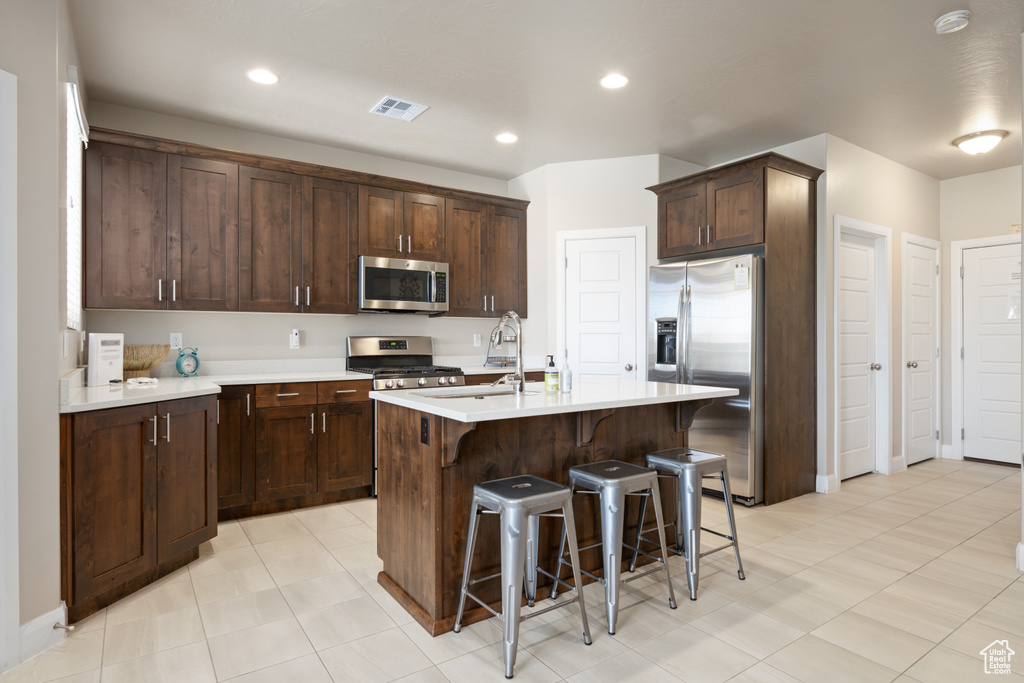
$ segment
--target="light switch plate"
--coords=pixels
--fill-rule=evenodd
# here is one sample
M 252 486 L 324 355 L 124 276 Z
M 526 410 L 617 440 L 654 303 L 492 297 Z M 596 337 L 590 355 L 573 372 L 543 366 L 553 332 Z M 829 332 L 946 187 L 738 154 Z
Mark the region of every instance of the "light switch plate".
M 480 347 L 482 344 L 482 338 L 480 333 L 473 333 L 473 347 Z

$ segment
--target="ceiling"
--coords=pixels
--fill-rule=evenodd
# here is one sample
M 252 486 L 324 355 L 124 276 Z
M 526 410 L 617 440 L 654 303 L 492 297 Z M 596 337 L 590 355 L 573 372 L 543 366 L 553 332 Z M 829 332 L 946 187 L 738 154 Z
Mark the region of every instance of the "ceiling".
M 83 79 L 90 99 L 441 167 L 507 179 L 550 163 L 657 153 L 708 166 L 826 132 L 941 180 L 1021 164 L 1021 35 L 1024 30 L 1024 1 L 1012 0 L 386 0 L 69 0 Z M 991 153 L 971 158 L 950 145 L 952 138 L 993 127 L 1010 131 L 1010 136 Z M 368 110 L 387 94 L 431 107 L 412 123 L 371 115 Z M 955 34 L 936 35 L 933 20 L 954 8 L 971 10 L 971 25 Z M 273 87 L 253 84 L 244 75 L 254 65 L 269 68 L 282 78 Z M 627 74 L 632 82 L 622 90 L 604 90 L 596 81 L 611 70 Z M 520 136 L 517 144 L 501 145 L 493 136 L 508 129 Z

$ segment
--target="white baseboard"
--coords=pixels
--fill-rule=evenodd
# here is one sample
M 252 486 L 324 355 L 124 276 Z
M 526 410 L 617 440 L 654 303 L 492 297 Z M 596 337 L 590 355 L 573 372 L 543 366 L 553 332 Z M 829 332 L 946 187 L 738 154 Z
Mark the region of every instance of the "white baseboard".
M 66 631 L 62 629 L 54 629 L 53 624 L 58 623 L 67 624 L 66 605 L 62 602 L 59 607 L 26 623 L 21 625 L 20 632 L 21 640 L 20 655 L 23 662 L 62 642 L 66 636 Z
M 839 483 L 835 474 L 828 475 L 816 475 L 816 492 L 825 494 L 835 492 L 839 490 Z
M 1018 543 L 1016 549 L 1016 566 L 1019 570 L 1024 571 L 1024 543 Z
M 895 474 L 903 471 L 907 469 L 906 459 L 904 455 L 900 455 L 892 458 L 889 464 L 890 469 L 888 474 Z
M 962 454 L 954 454 L 952 445 L 944 444 L 941 447 L 941 457 L 944 459 L 951 459 L 962 460 Z

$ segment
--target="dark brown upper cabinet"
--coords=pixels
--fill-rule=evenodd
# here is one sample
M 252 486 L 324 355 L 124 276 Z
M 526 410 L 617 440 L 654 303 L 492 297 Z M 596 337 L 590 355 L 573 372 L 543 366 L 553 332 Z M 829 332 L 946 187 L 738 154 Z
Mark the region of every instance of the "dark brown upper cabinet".
M 239 311 L 290 312 L 301 311 L 304 299 L 301 291 L 302 259 L 301 247 L 302 177 L 298 175 L 243 166 L 239 168 Z
M 447 260 L 449 264 L 450 315 L 469 317 L 497 317 L 509 310 L 514 310 L 522 317 L 526 317 L 526 258 L 525 211 L 464 200 L 448 199 L 446 203 Z
M 444 197 L 360 185 L 359 194 L 359 255 L 432 261 L 442 261 L 445 251 L 445 201 Z
M 319 313 L 355 313 L 358 305 L 357 235 L 358 209 L 358 188 L 354 184 L 312 177 L 303 177 L 302 235 L 302 288 L 300 292 L 304 311 Z

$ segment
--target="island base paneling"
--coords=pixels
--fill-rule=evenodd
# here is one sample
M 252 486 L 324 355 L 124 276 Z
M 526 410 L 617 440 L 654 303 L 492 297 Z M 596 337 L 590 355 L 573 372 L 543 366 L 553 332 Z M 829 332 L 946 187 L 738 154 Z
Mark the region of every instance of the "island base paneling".
M 377 581 L 433 636 L 452 630 L 457 607 L 473 486 L 477 483 L 527 473 L 566 484 L 570 466 L 611 459 L 642 464 L 648 452 L 686 445 L 686 431 L 692 413 L 710 401 L 689 403 L 680 416 L 679 403 L 621 407 L 588 420 L 589 412 L 555 414 L 475 423 L 465 423 L 378 401 L 378 553 L 384 564 Z M 479 528 L 472 576 L 484 576 L 500 571 L 499 529 L 495 520 L 485 519 Z M 580 547 L 599 541 L 600 533 L 596 496 L 578 496 L 573 499 Z M 549 571 L 555 567 L 561 522 L 555 518 L 541 524 L 540 561 Z M 600 547 L 580 552 L 582 567 L 599 574 L 602 561 Z M 473 589 L 486 601 L 500 604 L 499 581 L 490 581 Z M 634 533 L 639 497 L 629 497 L 624 538 L 630 539 Z M 479 607 L 467 612 L 462 623 L 472 623 L 491 616 Z M 669 509 L 674 498 L 671 481 L 662 482 L 662 500 Z M 421 422 L 428 419 L 426 443 L 421 437 Z M 588 443 L 581 434 L 592 429 L 594 433 Z

